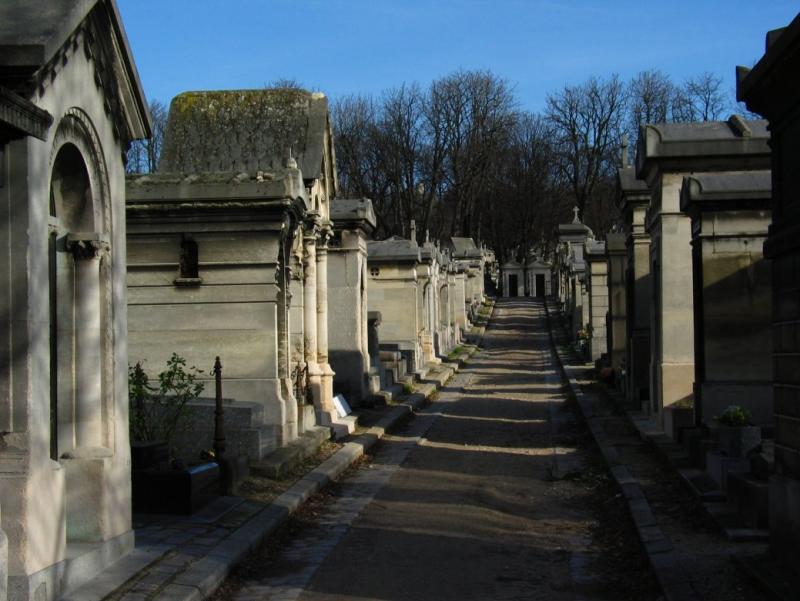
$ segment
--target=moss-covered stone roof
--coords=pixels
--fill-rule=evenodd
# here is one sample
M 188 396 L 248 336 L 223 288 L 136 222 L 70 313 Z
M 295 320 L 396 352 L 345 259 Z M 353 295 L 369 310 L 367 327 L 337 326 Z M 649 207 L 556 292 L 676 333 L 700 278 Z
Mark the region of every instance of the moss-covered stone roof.
M 330 128 L 327 98 L 322 94 L 291 88 L 269 89 L 186 92 L 175 97 L 171 103 L 158 172 L 188 173 L 237 171 L 251 173 L 276 170 L 284 166 L 290 151 L 306 179 L 321 176 L 326 131 Z

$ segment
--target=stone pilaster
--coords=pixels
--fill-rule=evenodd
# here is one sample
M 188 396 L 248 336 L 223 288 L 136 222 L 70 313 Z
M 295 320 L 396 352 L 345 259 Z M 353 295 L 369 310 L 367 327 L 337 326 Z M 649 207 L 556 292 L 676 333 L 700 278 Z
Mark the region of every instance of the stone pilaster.
M 76 360 L 75 371 L 76 386 L 75 423 L 75 442 L 77 448 L 93 448 L 102 446 L 102 371 L 101 320 L 100 265 L 103 253 L 107 251 L 108 245 L 95 236 L 78 234 L 69 236 L 68 247 L 75 260 L 75 328 L 76 332 L 75 349 Z
M 313 213 L 306 222 L 303 235 L 304 295 L 303 311 L 304 319 L 304 359 L 306 364 L 308 383 L 312 391 L 315 406 L 317 410 L 321 410 L 321 371 L 318 364 L 318 330 L 316 309 L 317 305 L 317 274 L 316 247 L 319 216 Z
M 317 360 L 320 371 L 320 384 L 319 409 L 324 413 L 332 415 L 336 411 L 333 402 L 333 378 L 335 374 L 329 364 L 328 347 L 328 267 L 327 263 L 328 243 L 332 233 L 330 222 L 326 222 L 320 227 L 316 247 L 316 309 L 317 331 Z

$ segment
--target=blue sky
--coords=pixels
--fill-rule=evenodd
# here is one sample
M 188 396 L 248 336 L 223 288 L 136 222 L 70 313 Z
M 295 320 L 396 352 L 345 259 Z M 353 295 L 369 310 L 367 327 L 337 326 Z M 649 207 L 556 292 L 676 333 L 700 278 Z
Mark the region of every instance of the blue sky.
M 458 69 L 488 69 L 512 82 L 522 108 L 534 111 L 543 110 L 546 94 L 596 75 L 616 73 L 626 79 L 644 69 L 657 68 L 678 81 L 707 70 L 723 76 L 732 94 L 736 64 L 750 65 L 762 55 L 766 30 L 784 26 L 800 11 L 799 0 L 289 0 L 117 0 L 147 97 L 167 102 L 175 95 L 186 90 L 257 88 L 279 78 L 291 78 L 334 99 L 352 93 L 375 93 L 407 81 L 427 82 Z

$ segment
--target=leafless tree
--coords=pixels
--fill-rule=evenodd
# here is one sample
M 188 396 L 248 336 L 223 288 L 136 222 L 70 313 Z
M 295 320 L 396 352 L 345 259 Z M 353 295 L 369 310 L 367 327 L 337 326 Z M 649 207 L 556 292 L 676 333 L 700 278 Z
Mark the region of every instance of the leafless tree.
M 570 190 L 573 202 L 583 214 L 592 201 L 596 186 L 601 179 L 610 177 L 617 164 L 618 150 L 625 119 L 626 97 L 625 88 L 617 76 L 613 75 L 605 80 L 592 77 L 586 83 L 575 86 L 566 86 L 560 91 L 547 97 L 546 117 L 553 128 L 556 151 L 556 162 L 564 185 Z
M 127 173 L 151 173 L 156 172 L 163 142 L 167 123 L 168 111 L 166 106 L 158 100 L 154 99 L 149 102 L 148 108 L 152 119 L 152 136 L 148 139 L 132 141 L 127 154 L 126 169 Z
M 731 110 L 731 103 L 724 91 L 722 78 L 709 72 L 705 72 L 700 75 L 688 78 L 677 92 L 673 105 L 673 117 L 675 121 L 685 121 L 689 122 L 718 120 L 724 118 L 727 112 Z

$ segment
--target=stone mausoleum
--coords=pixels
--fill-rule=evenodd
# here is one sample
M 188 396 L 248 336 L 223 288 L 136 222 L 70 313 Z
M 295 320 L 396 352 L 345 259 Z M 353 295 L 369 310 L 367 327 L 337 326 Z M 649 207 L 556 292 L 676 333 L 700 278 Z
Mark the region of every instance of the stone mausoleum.
M 0 576 L 7 577 L 9 600 L 54 601 L 132 550 L 130 452 L 128 428 L 125 212 L 124 157 L 131 140 L 150 136 L 150 116 L 118 11 L 114 0 L 33 2 L 10 0 L 0 4 L 0 222 L 4 242 L 0 273 L 4 326 L 0 365 L 0 488 L 1 526 L 8 538 L 7 565 L 0 555 Z
M 329 426 L 335 417 L 333 402 L 333 371 L 329 365 L 328 324 L 328 245 L 333 233 L 329 206 L 336 193 L 335 163 L 327 98 L 322 94 L 282 88 L 274 89 L 183 93 L 172 101 L 158 173 L 129 178 L 127 203 L 128 239 L 130 360 L 159 367 L 175 351 L 193 364 L 208 370 L 217 355 L 223 359 L 225 395 L 241 405 L 229 409 L 251 414 L 235 431 L 228 430 L 229 446 L 255 460 L 318 424 Z M 214 427 L 210 413 L 205 432 L 193 434 L 209 447 Z

